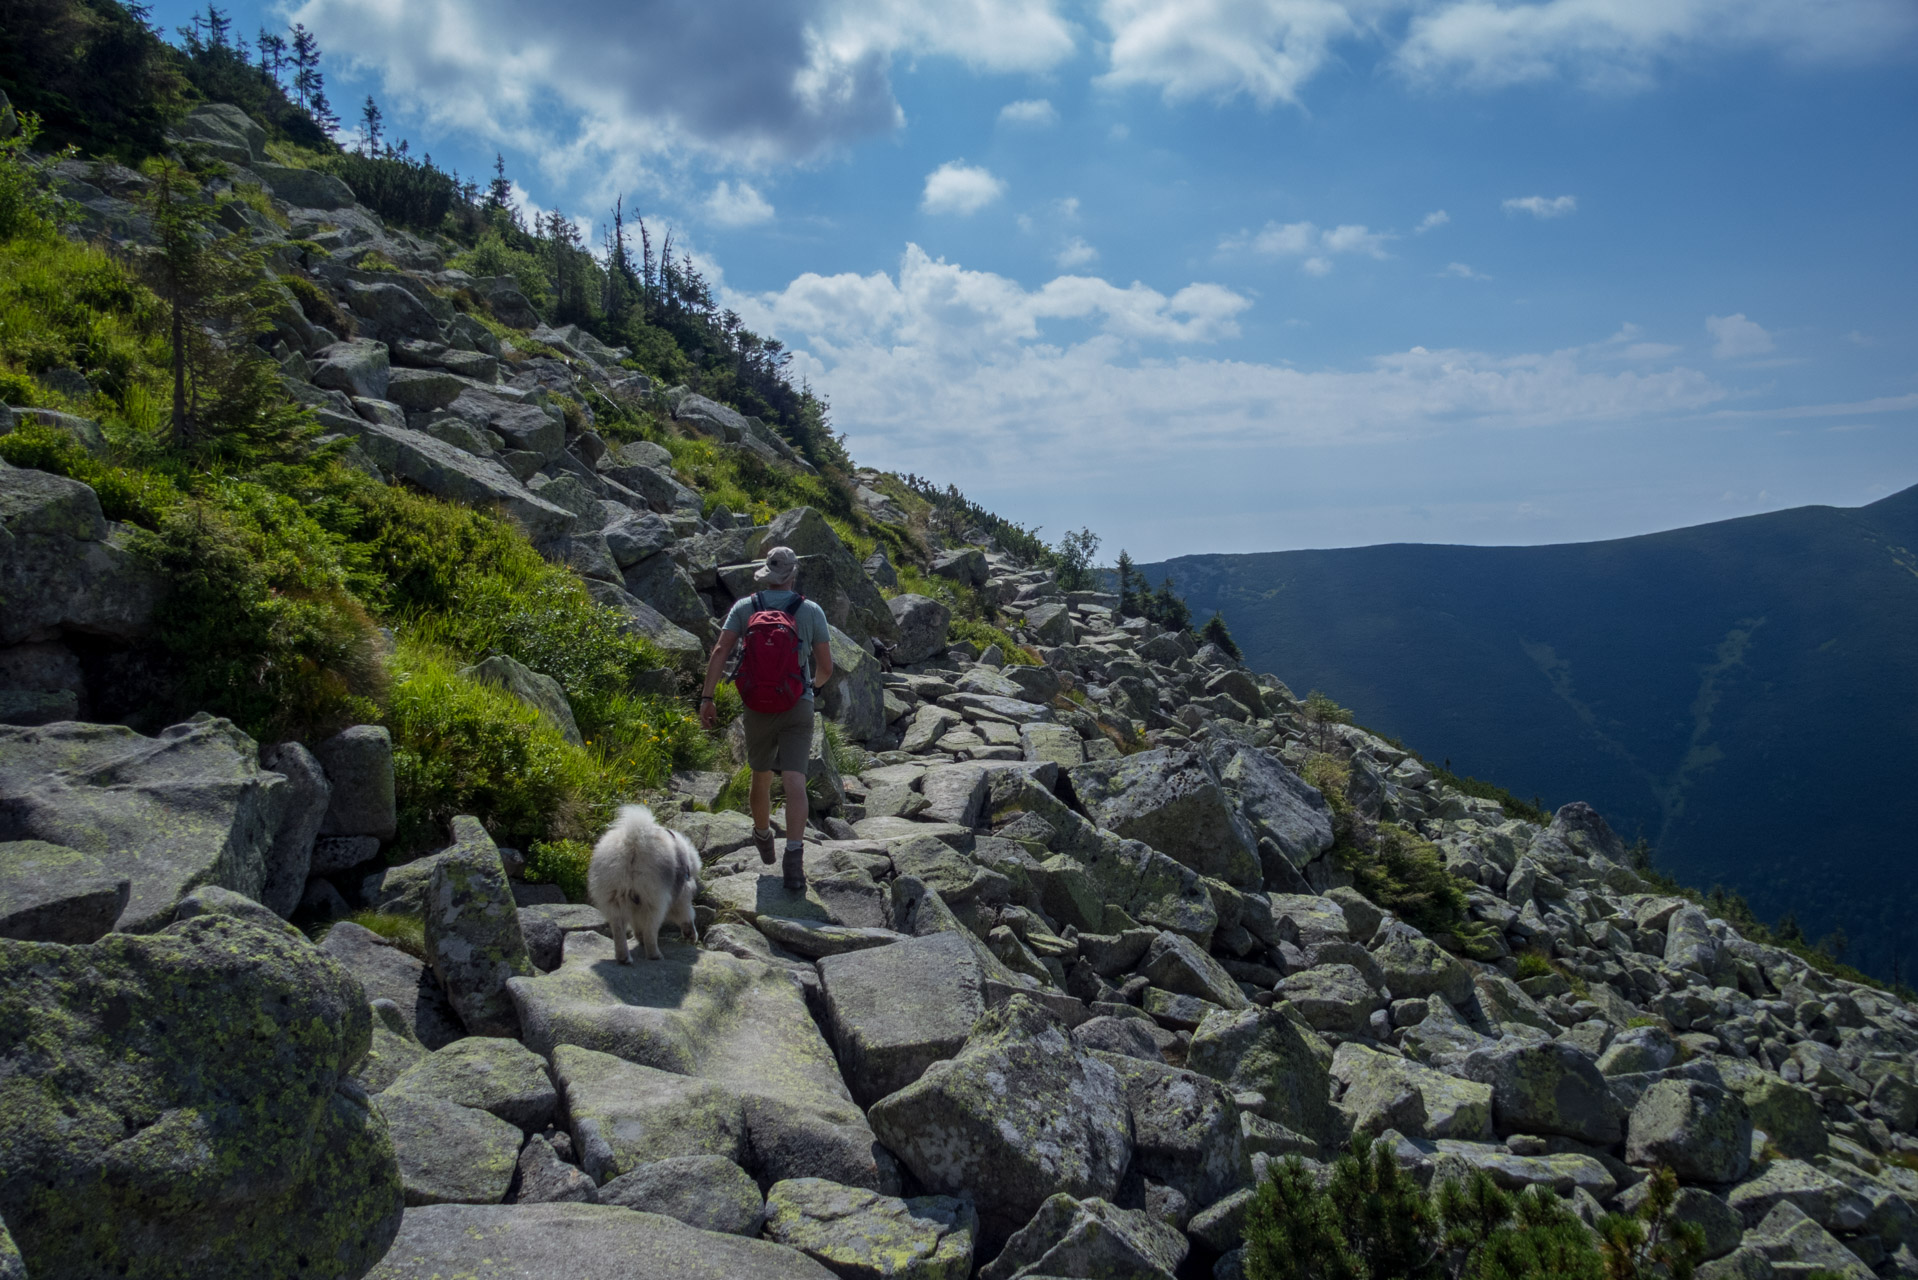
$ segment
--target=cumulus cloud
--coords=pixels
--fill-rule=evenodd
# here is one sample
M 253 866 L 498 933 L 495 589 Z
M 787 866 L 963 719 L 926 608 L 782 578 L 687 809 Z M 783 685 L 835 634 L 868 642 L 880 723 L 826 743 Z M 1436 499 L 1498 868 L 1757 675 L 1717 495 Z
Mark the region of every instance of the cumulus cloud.
M 1069 269 L 1085 266 L 1097 261 L 1100 256 L 1098 250 L 1081 237 L 1074 236 L 1054 255 L 1055 265 L 1062 269 Z
M 1455 261 L 1450 263 L 1438 274 L 1443 277 L 1464 279 L 1483 280 L 1490 279 L 1489 276 L 1476 270 L 1467 264 Z
M 942 165 L 927 176 L 921 200 L 921 209 L 927 213 L 970 216 L 999 199 L 1005 191 L 1005 183 L 983 167 L 966 165 L 963 161 L 953 161 Z
M 1501 4 L 1486 0 L 1460 0 L 1416 12 L 1394 56 L 1398 67 L 1415 78 L 1442 79 L 1489 87 L 1562 78 L 1596 90 L 1632 90 L 1650 85 L 1660 67 L 1690 55 L 1761 49 L 1798 61 L 1845 61 L 1875 58 L 1908 46 L 1918 31 L 1918 11 L 1902 0 L 1832 0 L 1813 6 L 1797 0 L 1545 0 L 1541 3 Z
M 1043 72 L 1073 54 L 1075 33 L 1050 0 L 957 0 L 933 6 L 893 0 L 715 0 L 703 4 L 634 6 L 617 0 L 583 0 L 540 10 L 535 20 L 514 0 L 427 0 L 409 5 L 377 0 L 305 0 L 288 16 L 314 29 L 331 56 L 348 60 L 377 77 L 382 93 L 439 128 L 467 131 L 493 142 L 546 153 L 559 170 L 614 161 L 633 169 L 659 153 L 714 155 L 731 162 L 759 164 L 804 160 L 845 142 L 895 129 L 904 120 L 889 79 L 894 56 L 945 57 L 984 72 Z
M 753 186 L 743 181 L 736 183 L 722 180 L 705 203 L 706 213 L 714 221 L 727 227 L 741 227 L 766 222 L 774 217 L 774 209 Z
M 1448 213 L 1442 209 L 1438 209 L 1427 214 L 1414 229 L 1414 233 L 1420 235 L 1447 224 L 1451 221 Z
M 1008 103 L 1000 110 L 998 118 L 1001 123 L 1030 127 L 1046 127 L 1056 124 L 1059 118 L 1058 112 L 1049 100 L 1041 98 L 1021 100 Z
M 1108 86 L 1156 88 L 1169 101 L 1245 97 L 1262 106 L 1299 102 L 1304 85 L 1351 50 L 1381 46 L 1389 65 L 1413 81 L 1462 84 L 1483 89 L 1558 78 L 1605 92 L 1649 86 L 1661 67 L 1701 55 L 1764 49 L 1796 61 L 1864 61 L 1908 50 L 1918 36 L 1918 10 L 1906 0 L 1828 0 L 1816 6 L 1790 0 L 1437 0 L 1098 0 L 1097 12 L 1109 35 Z
M 1195 99 L 1227 100 L 1242 95 L 1267 108 L 1278 102 L 1297 103 L 1300 89 L 1328 60 L 1333 42 L 1357 34 L 1363 29 L 1348 5 L 1327 0 L 1101 0 L 1097 11 L 1110 34 L 1109 67 L 1102 82 L 1113 87 L 1143 86 L 1158 89 L 1168 102 Z
M 1192 284 L 1169 295 L 1136 282 L 1125 288 L 1091 277 L 1064 275 L 1035 288 L 908 249 L 893 273 L 800 276 L 781 291 L 725 297 L 756 331 L 777 334 L 795 350 L 794 369 L 831 397 L 837 426 L 848 433 L 862 462 L 954 478 L 963 488 L 1045 500 L 1048 478 L 1070 471 L 1084 487 L 1104 481 L 1137 490 L 1142 476 L 1214 475 L 1227 456 L 1233 473 L 1285 466 L 1301 446 L 1437 439 L 1468 431 L 1602 426 L 1693 414 L 1722 402 L 1726 391 L 1701 372 L 1677 366 L 1623 367 L 1593 358 L 1604 345 L 1509 355 L 1412 347 L 1339 368 L 1308 369 L 1211 355 L 1208 344 L 1231 337 L 1249 300 L 1216 284 Z
M 1565 195 L 1549 198 L 1537 195 L 1509 198 L 1503 201 L 1501 206 L 1507 214 L 1528 213 L 1541 220 L 1550 219 L 1568 215 L 1576 211 L 1577 203 L 1575 196 Z
M 1771 352 L 1776 347 L 1772 335 L 1761 326 L 1750 320 L 1742 312 L 1725 316 L 1708 316 L 1704 327 L 1714 340 L 1713 355 L 1721 359 L 1746 358 Z
M 1309 275 L 1322 276 L 1332 271 L 1332 256 L 1358 254 L 1378 259 L 1387 258 L 1385 243 L 1394 237 L 1389 233 L 1375 232 L 1361 224 L 1350 224 L 1324 229 L 1309 221 L 1281 224 L 1273 221 L 1256 232 L 1243 232 L 1221 239 L 1219 251 L 1231 255 L 1244 254 L 1271 259 L 1294 257 L 1302 259 L 1301 268 Z

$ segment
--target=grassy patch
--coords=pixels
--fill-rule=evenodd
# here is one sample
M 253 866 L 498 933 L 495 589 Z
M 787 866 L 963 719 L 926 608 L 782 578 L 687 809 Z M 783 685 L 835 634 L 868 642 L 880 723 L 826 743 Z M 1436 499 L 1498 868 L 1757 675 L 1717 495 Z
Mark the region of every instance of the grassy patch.
M 427 960 L 423 917 L 418 916 L 362 911 L 347 917 L 347 921 L 369 930 L 399 949 L 421 960 Z
M 588 874 L 593 846 L 584 840 L 564 839 L 533 842 L 527 851 L 527 865 L 524 878 L 531 882 L 557 884 L 569 902 L 587 902 Z
M 1004 662 L 1011 665 L 1036 666 L 1044 665 L 1036 655 L 1001 629 L 986 622 L 956 617 L 949 626 L 949 640 L 954 643 L 963 642 L 973 643 L 982 654 L 989 646 L 996 644 L 1001 648 Z

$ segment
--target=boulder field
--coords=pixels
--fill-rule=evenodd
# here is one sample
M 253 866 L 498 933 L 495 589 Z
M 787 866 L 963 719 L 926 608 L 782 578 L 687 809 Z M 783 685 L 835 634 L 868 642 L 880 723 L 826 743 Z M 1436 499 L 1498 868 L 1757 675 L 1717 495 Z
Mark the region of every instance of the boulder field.
M 713 808 L 726 776 L 684 773 L 647 801 L 700 852 L 699 941 L 665 937 L 662 960 L 618 965 L 599 914 L 540 883 L 472 817 L 455 818 L 439 851 L 396 864 L 393 743 L 369 724 L 317 742 L 260 744 L 210 714 L 147 735 L 88 721 L 77 651 L 140 643 L 158 591 L 80 483 L 0 465 L 0 583 L 10 599 L 0 650 L 0 942 L 0 1277 L 267 1277 L 1239 1277 L 1246 1202 L 1275 1159 L 1331 1160 L 1355 1134 L 1381 1141 L 1421 1182 L 1482 1169 L 1504 1188 L 1548 1187 L 1586 1217 L 1635 1205 L 1654 1166 L 1678 1175 L 1681 1213 L 1707 1230 L 1706 1277 L 1918 1275 L 1918 1012 L 1886 990 L 1833 977 L 1646 878 L 1603 817 L 1578 802 L 1542 816 L 1461 792 L 1397 744 L 1317 714 L 1278 678 L 1016 558 L 979 527 L 932 534 L 923 569 L 991 609 L 1009 649 L 960 640 L 949 604 L 906 591 L 885 550 L 862 556 L 810 507 L 755 525 L 709 503 L 655 442 L 612 443 L 553 403 L 642 402 L 674 430 L 794 475 L 811 468 L 767 425 L 683 388 L 659 389 L 579 329 L 539 327 L 532 358 L 444 304 L 447 288 L 471 289 L 538 323 L 508 282 L 452 278 L 436 245 L 385 226 L 339 185 L 267 164 L 239 125 L 208 108 L 187 125 L 254 163 L 297 237 L 340 256 L 314 272 L 358 323 L 349 340 L 287 315 L 288 384 L 371 475 L 502 513 L 667 652 L 698 655 L 767 546 L 789 545 L 832 624 L 836 676 L 820 693 L 802 893 L 759 864 L 744 814 Z M 558 682 L 509 660 L 471 669 L 577 734 Z M 1449 885 L 1442 911 L 1379 868 L 1385 850 Z M 908 517 L 884 476 L 860 472 L 856 501 L 876 521 Z M 419 942 L 341 920 L 355 910 L 418 921 Z M 81 218 L 123 227 L 126 202 L 95 192 Z M 376 249 L 390 265 L 370 284 L 349 262 Z

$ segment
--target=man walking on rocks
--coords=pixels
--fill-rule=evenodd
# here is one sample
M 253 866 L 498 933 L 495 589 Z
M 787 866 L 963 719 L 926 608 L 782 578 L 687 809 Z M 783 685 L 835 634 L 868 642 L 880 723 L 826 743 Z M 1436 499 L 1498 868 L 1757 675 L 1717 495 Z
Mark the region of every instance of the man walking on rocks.
M 808 813 L 806 774 L 814 727 L 814 690 L 833 676 L 828 620 L 819 606 L 794 590 L 798 559 L 792 548 L 771 548 L 754 582 L 762 589 L 734 603 L 711 654 L 700 701 L 700 723 L 710 731 L 716 723 L 715 690 L 733 652 L 744 637 L 745 645 L 734 679 L 745 706 L 743 716 L 748 762 L 753 772 L 750 800 L 755 846 L 765 864 L 774 862 L 775 839 L 771 824 L 771 785 L 774 771 L 781 773 L 786 801 L 786 838 L 782 869 L 785 889 L 804 892 L 803 837 Z

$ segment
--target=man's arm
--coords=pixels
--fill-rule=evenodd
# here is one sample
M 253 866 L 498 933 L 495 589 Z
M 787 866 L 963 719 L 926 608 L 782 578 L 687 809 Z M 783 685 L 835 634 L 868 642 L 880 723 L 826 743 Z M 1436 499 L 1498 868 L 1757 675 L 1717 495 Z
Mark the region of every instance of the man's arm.
M 699 706 L 699 716 L 703 727 L 711 731 L 716 722 L 715 692 L 727 662 L 738 640 L 738 633 L 722 629 L 710 656 Z
M 831 680 L 834 670 L 829 641 L 816 641 L 813 646 L 813 686 L 815 690 L 821 689 Z

